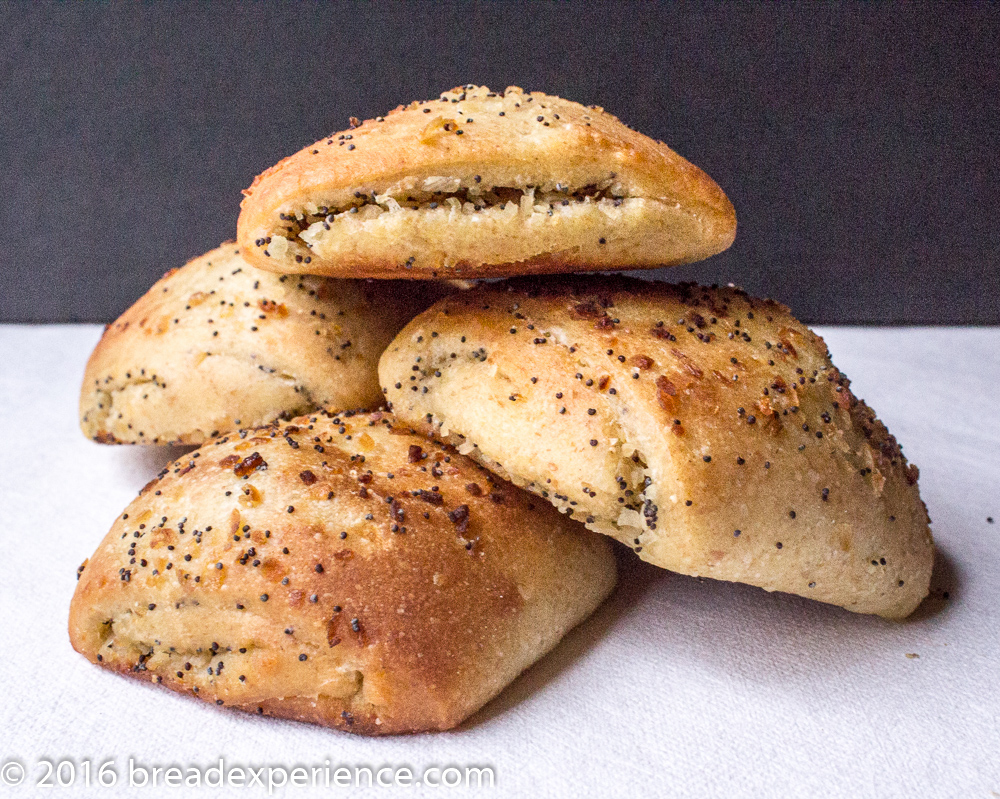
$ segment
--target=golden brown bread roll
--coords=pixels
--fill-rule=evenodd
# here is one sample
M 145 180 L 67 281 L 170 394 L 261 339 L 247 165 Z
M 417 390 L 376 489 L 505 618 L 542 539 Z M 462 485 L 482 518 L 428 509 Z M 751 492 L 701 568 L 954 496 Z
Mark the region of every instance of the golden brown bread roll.
M 934 551 L 927 515 L 916 486 L 917 468 L 907 463 L 894 439 L 831 362 L 824 342 L 778 303 L 754 299 L 735 289 L 596 278 L 496 284 L 439 301 L 404 328 L 380 360 L 380 377 L 395 414 L 415 427 L 450 442 L 486 466 L 547 499 L 594 530 L 614 536 L 651 563 L 683 573 L 749 583 L 889 617 L 907 616 L 927 593 Z
M 318 407 L 376 408 L 382 402 L 376 373 L 378 355 L 407 320 L 446 292 L 438 283 L 369 282 L 306 276 L 288 277 L 258 270 L 244 261 L 236 244 L 228 243 L 168 273 L 114 323 L 108 327 L 89 360 L 80 397 L 81 426 L 87 436 L 102 443 L 200 443 L 212 435 L 313 411 Z
M 171 465 L 121 515 L 82 572 L 69 614 L 73 648 L 105 667 L 225 706 L 372 734 L 451 728 L 486 702 L 598 606 L 615 584 L 615 564 L 608 542 L 451 450 L 396 426 L 390 414 L 323 413 L 217 439 Z
M 589 270 L 634 269 L 702 260 L 729 247 L 735 235 L 735 212 L 721 189 L 704 173 L 664 145 L 630 129 L 602 109 L 512 87 L 501 93 L 470 85 L 444 93 L 438 100 L 414 103 L 324 138 L 267 170 L 247 189 L 238 224 L 238 240 L 252 264 L 273 271 L 351 277 L 477 277 Z

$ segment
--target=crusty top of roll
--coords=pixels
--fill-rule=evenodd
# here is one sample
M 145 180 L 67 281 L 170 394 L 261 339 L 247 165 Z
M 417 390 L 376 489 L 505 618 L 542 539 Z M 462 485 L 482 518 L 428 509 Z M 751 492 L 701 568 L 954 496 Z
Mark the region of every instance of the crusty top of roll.
M 200 443 L 210 436 L 308 412 L 324 405 L 346 408 L 377 407 L 381 401 L 376 370 L 378 356 L 406 321 L 448 290 L 439 284 L 340 280 L 308 276 L 280 276 L 254 268 L 244 261 L 236 244 L 229 242 L 168 273 L 106 330 L 87 363 L 80 399 L 81 426 L 88 437 L 103 443 Z
M 926 594 L 934 555 L 927 515 L 917 489 L 917 471 L 873 412 L 851 392 L 847 378 L 831 363 L 824 342 L 778 303 L 755 299 L 736 289 L 595 278 L 513 282 L 482 287 L 437 303 L 406 326 L 380 360 L 380 379 L 397 415 L 427 433 L 442 436 L 484 464 L 546 498 L 593 529 L 615 536 L 650 562 L 680 572 L 742 582 L 822 600 L 856 611 L 898 617 L 909 614 Z
M 522 490 L 503 482 L 450 449 L 397 426 L 390 414 L 320 414 L 220 438 L 172 464 L 127 507 L 82 571 L 68 621 L 73 646 L 91 660 L 124 674 L 155 682 L 216 704 L 373 734 L 449 728 L 480 707 L 594 609 L 613 587 L 616 566 L 608 543 Z
M 593 269 L 632 269 L 698 261 L 725 249 L 734 241 L 736 220 L 732 204 L 710 177 L 664 145 L 630 129 L 602 109 L 515 87 L 497 93 L 471 84 L 445 93 L 436 100 L 414 103 L 329 136 L 278 163 L 256 178 L 243 200 L 238 239 L 248 259 L 263 269 L 352 277 L 478 277 Z

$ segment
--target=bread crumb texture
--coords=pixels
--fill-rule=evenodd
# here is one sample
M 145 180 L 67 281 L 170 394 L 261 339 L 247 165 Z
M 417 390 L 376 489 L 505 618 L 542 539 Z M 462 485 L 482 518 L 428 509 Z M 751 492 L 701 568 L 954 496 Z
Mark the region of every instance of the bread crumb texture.
M 513 87 L 498 92 L 470 84 L 445 93 L 435 100 L 416 102 L 326 137 L 265 171 L 246 192 L 238 225 L 238 239 L 250 261 L 262 269 L 353 277 L 480 277 L 583 270 L 635 269 L 698 261 L 728 248 L 735 237 L 736 215 L 724 193 L 706 174 L 664 145 L 631 129 L 603 109 Z

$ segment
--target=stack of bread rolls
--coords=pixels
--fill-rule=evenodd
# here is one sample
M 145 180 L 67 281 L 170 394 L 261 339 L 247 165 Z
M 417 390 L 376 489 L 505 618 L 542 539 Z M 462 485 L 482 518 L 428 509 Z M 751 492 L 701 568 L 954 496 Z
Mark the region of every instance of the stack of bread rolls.
M 677 572 L 756 585 L 891 618 L 908 616 L 927 593 L 934 548 L 913 464 L 831 361 L 823 341 L 779 304 L 738 290 L 575 273 L 651 268 L 702 260 L 727 248 L 735 237 L 735 212 L 720 188 L 697 167 L 598 108 L 512 87 L 500 93 L 469 85 L 332 134 L 266 170 L 245 193 L 236 239 L 168 274 L 106 331 L 88 364 L 80 403 L 84 433 L 100 443 L 198 444 L 142 489 L 83 567 L 69 616 L 72 645 L 96 664 L 222 705 L 370 734 L 447 729 L 473 713 L 596 608 L 615 585 L 614 538 L 643 560 Z

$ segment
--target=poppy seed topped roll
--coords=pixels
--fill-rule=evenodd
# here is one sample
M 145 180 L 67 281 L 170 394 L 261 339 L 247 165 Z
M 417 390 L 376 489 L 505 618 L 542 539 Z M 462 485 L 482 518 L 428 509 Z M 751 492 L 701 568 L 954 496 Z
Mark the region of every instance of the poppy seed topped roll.
M 387 414 L 322 413 L 217 439 L 172 464 L 129 505 L 84 567 L 70 608 L 70 638 L 75 649 L 105 668 L 219 705 L 372 735 L 451 728 L 490 699 L 599 605 L 615 584 L 615 561 L 609 543 L 526 492 L 500 480 L 450 448 L 415 435 Z
M 438 302 L 407 325 L 381 358 L 379 371 L 386 396 L 397 416 L 427 434 L 442 438 L 494 471 L 542 496 L 592 529 L 620 539 L 648 562 L 679 572 L 741 582 L 837 604 L 855 611 L 900 618 L 910 613 L 927 593 L 933 558 L 929 521 L 916 484 L 917 473 L 874 412 L 852 394 L 848 380 L 831 362 L 824 342 L 778 303 L 751 298 L 740 290 L 606 278 L 511 281 L 479 288 Z
M 712 178 L 664 145 L 629 128 L 602 109 L 512 87 L 498 93 L 471 84 L 445 93 L 436 100 L 414 103 L 322 139 L 268 169 L 246 190 L 238 225 L 238 239 L 251 263 L 267 270 L 349 277 L 478 277 L 590 270 L 639 269 L 701 260 L 728 248 L 735 235 L 736 220 L 732 205 Z
M 87 436 L 101 443 L 198 444 L 213 435 L 311 411 L 325 405 L 346 408 L 375 408 L 382 402 L 377 379 L 377 359 L 392 337 L 412 316 L 451 289 L 438 283 L 372 282 L 305 276 L 279 276 L 248 265 L 237 246 L 228 242 L 178 269 L 171 270 L 104 332 L 87 365 L 80 398 L 81 426 Z

